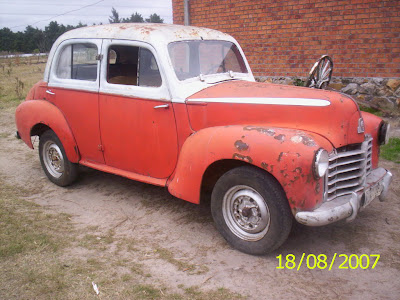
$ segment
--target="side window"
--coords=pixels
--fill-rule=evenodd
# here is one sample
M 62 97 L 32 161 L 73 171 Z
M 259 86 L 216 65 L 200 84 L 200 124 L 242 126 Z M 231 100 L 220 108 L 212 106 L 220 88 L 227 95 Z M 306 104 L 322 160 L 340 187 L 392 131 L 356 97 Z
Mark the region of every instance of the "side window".
M 63 48 L 59 56 L 57 65 L 56 70 L 56 76 L 61 79 L 71 79 L 93 81 L 97 81 L 97 67 L 98 69 L 97 58 L 98 50 L 96 45 L 92 44 L 72 44 Z
M 145 48 L 139 47 L 117 45 L 113 45 L 108 49 L 107 68 L 107 82 L 113 84 L 132 85 L 136 86 L 159 87 L 161 86 L 162 82 L 157 63 L 153 54 Z

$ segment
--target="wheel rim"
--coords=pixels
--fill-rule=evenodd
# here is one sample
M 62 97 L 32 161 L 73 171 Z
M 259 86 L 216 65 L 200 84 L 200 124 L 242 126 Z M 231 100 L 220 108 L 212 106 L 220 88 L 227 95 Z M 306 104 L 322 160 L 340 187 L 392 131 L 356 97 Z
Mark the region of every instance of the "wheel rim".
M 53 177 L 58 178 L 62 176 L 64 171 L 64 159 L 61 150 L 58 146 L 58 145 L 51 141 L 47 141 L 44 145 L 42 154 L 43 160 L 47 170 Z
M 270 223 L 270 215 L 268 207 L 263 197 L 256 191 L 252 188 L 247 186 L 242 185 L 240 186 L 236 186 L 230 189 L 224 196 L 222 209 L 225 222 L 231 231 L 235 235 L 243 240 L 250 241 L 257 241 L 263 238 L 268 231 Z

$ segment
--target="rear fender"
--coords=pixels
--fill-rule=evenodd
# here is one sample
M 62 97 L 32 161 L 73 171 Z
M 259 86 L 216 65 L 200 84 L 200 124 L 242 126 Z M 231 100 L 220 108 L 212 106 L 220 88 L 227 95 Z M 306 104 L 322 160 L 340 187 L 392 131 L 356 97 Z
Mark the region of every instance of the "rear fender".
M 54 105 L 47 101 L 41 100 L 32 100 L 30 101 L 25 101 L 18 106 L 16 110 L 16 123 L 17 129 L 22 140 L 32 149 L 34 148 L 31 139 L 32 127 L 33 129 L 35 125 L 42 124 L 47 126 L 53 130 L 60 140 L 64 147 L 68 160 L 74 163 L 79 162 L 79 153 L 77 145 L 71 130 L 62 112 Z
M 279 128 L 256 126 L 247 126 L 235 125 L 206 128 L 195 133 L 186 140 L 181 151 L 175 174 L 168 187 L 170 193 L 185 200 L 195 203 L 199 203 L 201 186 L 203 175 L 208 167 L 215 162 L 228 159 L 233 160 L 239 160 L 263 169 L 274 176 L 278 180 L 285 192 L 294 213 L 297 209 L 306 210 L 314 207 L 323 200 L 323 180 L 314 178 L 312 166 L 316 151 L 321 148 L 332 151 L 332 145 L 324 138 L 318 135 L 294 129 Z

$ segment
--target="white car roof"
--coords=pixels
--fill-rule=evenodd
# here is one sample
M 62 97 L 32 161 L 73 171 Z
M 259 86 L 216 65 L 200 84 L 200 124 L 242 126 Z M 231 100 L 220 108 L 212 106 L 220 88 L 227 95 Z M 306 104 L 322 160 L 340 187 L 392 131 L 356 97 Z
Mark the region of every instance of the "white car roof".
M 142 41 L 150 43 L 150 44 L 163 43 L 167 44 L 174 41 L 203 39 L 208 40 L 227 40 L 231 41 L 234 39 L 229 35 L 216 30 L 205 28 L 189 26 L 166 24 L 138 23 L 115 23 L 117 24 L 100 25 L 84 27 L 71 30 L 63 34 L 54 44 L 59 44 L 67 39 L 78 38 L 90 38 L 113 39 L 121 39 Z

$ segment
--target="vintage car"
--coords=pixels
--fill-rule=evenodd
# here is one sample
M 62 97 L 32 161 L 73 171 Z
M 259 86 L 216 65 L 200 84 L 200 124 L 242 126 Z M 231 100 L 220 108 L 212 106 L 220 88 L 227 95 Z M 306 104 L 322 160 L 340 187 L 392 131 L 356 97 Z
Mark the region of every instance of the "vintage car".
M 215 30 L 185 26 L 157 24 L 113 24 L 80 28 L 69 31 L 57 39 L 50 52 L 43 80 L 35 84 L 16 111 L 17 135 L 32 149 L 31 136 L 39 136 L 39 153 L 41 164 L 49 180 L 60 186 L 68 186 L 77 178 L 78 164 L 151 184 L 166 187 L 171 194 L 186 201 L 197 203 L 211 195 L 211 212 L 217 229 L 232 246 L 246 253 L 257 255 L 265 254 L 279 247 L 287 238 L 294 220 L 309 226 L 321 226 L 344 219 L 351 220 L 375 198 L 384 199 L 392 176 L 389 171 L 378 166 L 379 147 L 388 140 L 388 124 L 376 116 L 360 111 L 356 102 L 350 96 L 326 90 L 256 82 L 241 47 L 233 37 Z

